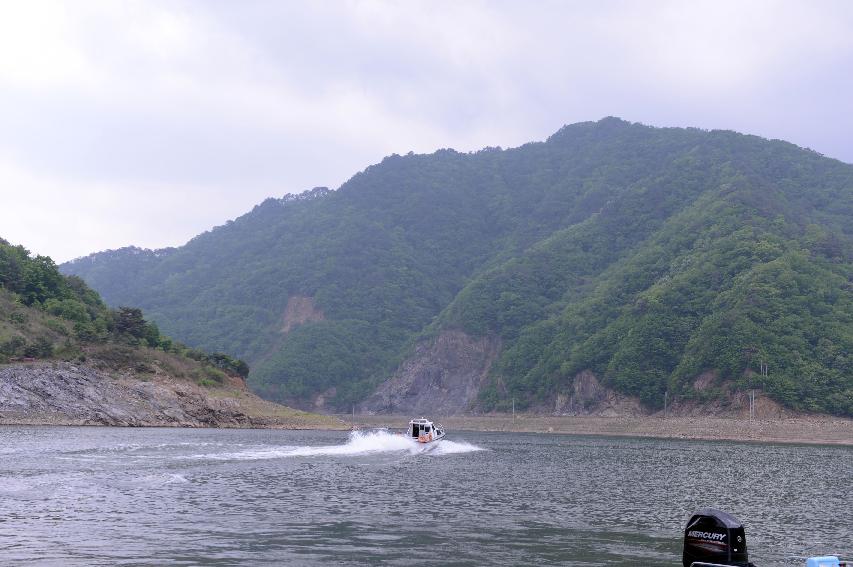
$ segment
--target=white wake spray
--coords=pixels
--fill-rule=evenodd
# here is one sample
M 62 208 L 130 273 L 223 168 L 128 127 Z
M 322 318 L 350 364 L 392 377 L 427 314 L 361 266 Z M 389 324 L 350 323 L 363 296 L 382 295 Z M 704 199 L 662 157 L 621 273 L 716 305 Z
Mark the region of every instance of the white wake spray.
M 415 455 L 419 454 L 440 455 L 464 453 L 484 450 L 480 447 L 464 442 L 456 442 L 445 439 L 434 443 L 422 444 L 413 439 L 384 430 L 364 431 L 353 431 L 346 443 L 339 445 L 317 446 L 286 446 L 252 449 L 236 452 L 203 455 L 199 457 L 217 460 L 252 460 L 297 457 L 326 456 L 365 456 L 373 454 L 384 454 L 397 453 Z

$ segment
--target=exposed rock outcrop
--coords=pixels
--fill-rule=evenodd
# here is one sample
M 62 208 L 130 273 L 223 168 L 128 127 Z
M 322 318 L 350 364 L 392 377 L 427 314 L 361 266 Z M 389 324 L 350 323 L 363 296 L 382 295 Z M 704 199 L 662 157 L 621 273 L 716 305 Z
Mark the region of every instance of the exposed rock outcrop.
M 414 355 L 401 365 L 393 377 L 381 385 L 360 407 L 361 411 L 369 413 L 427 414 L 441 416 L 460 414 L 469 409 L 476 398 L 500 349 L 500 341 L 496 338 L 473 338 L 460 331 L 445 331 L 433 340 L 423 342 L 416 347 Z
M 322 321 L 325 317 L 322 311 L 316 307 L 313 298 L 305 296 L 290 296 L 283 315 L 281 333 L 286 334 L 296 327 L 311 321 Z
M 0 424 L 151 426 L 216 427 L 316 427 L 310 415 L 261 400 L 241 388 L 228 388 L 207 389 L 189 381 L 155 375 L 144 381 L 137 376 L 111 375 L 93 368 L 65 363 L 37 363 L 0 367 Z M 333 419 L 314 416 L 334 427 Z
M 571 389 L 567 392 L 556 396 L 554 410 L 554 415 L 590 415 L 606 417 L 625 416 L 641 416 L 649 413 L 637 399 L 619 393 L 602 385 L 590 370 L 579 372 L 574 378 Z
M 750 395 L 749 391 L 733 390 L 729 387 L 722 387 L 720 394 L 709 400 L 685 399 L 675 398 L 668 410 L 668 414 L 672 416 L 695 417 L 710 416 L 743 419 L 750 419 Z M 786 408 L 766 395 L 762 390 L 755 390 L 753 418 L 757 420 L 772 419 L 800 418 L 806 415 Z
M 693 389 L 698 392 L 706 391 L 710 387 L 712 386 L 717 379 L 717 374 L 713 371 L 707 371 L 702 373 L 693 380 Z

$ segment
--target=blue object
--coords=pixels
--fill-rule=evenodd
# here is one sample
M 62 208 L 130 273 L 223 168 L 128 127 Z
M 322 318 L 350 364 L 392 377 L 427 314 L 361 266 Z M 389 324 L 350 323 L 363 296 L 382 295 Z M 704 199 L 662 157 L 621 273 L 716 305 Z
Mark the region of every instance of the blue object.
M 822 556 L 818 557 L 812 557 L 807 559 L 806 563 L 806 567 L 839 567 L 840 564 L 838 556 Z

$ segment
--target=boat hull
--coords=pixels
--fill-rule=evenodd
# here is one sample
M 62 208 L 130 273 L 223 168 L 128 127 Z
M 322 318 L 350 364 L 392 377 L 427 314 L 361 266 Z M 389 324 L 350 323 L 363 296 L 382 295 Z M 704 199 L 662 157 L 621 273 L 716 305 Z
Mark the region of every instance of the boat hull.
M 430 435 L 424 435 L 426 436 L 421 436 L 417 438 L 417 442 L 423 444 L 427 444 L 436 443 L 442 440 L 445 436 L 443 435 L 439 437 L 434 437 Z

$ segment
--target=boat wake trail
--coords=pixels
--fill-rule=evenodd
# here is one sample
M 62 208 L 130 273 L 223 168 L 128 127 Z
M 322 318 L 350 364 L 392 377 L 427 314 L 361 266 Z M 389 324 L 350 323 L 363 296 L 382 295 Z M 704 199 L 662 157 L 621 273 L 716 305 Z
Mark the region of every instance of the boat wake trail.
M 436 443 L 422 444 L 413 439 L 383 430 L 365 432 L 355 431 L 351 433 L 346 443 L 339 445 L 301 446 L 287 446 L 256 448 L 235 452 L 202 455 L 201 457 L 216 460 L 253 460 L 298 457 L 325 456 L 365 456 L 375 454 L 386 454 L 395 453 L 415 455 L 421 454 L 442 455 L 474 452 L 483 450 L 482 448 L 465 442 L 442 440 Z

